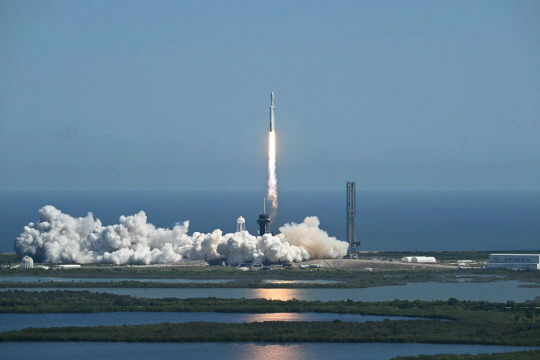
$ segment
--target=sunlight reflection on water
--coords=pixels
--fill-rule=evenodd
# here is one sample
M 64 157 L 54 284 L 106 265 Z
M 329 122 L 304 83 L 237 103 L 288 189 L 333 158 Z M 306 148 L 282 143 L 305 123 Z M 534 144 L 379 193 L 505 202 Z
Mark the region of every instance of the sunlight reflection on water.
M 262 298 L 276 300 L 289 300 L 295 298 L 301 298 L 299 291 L 296 289 L 264 289 L 261 288 L 257 289 L 252 289 L 255 291 L 254 298 Z
M 296 359 L 301 360 L 310 358 L 309 352 L 303 351 L 303 348 L 297 344 L 287 344 L 283 345 L 277 344 L 267 345 L 247 344 L 242 349 L 242 354 L 238 354 L 240 359 L 253 359 L 257 360 L 272 359 Z
M 407 344 L 379 343 L 300 343 L 296 344 L 256 343 L 116 343 L 46 342 L 30 342 L 26 343 L 5 343 L 1 346 L 3 358 L 10 359 L 35 360 L 38 353 L 41 360 L 94 360 L 97 354 L 103 354 L 107 359 L 120 360 L 134 360 L 154 358 L 158 355 L 160 359 L 188 359 L 255 360 L 291 359 L 330 360 L 338 359 L 343 360 L 387 360 L 397 356 L 415 356 L 419 354 L 435 354 L 440 353 L 471 354 L 529 350 L 535 348 L 487 345 L 427 344 L 411 343 Z

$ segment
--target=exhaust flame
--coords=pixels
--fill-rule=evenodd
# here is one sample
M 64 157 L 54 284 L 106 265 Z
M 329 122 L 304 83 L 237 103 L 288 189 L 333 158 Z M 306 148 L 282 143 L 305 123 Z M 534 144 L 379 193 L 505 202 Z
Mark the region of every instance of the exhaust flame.
M 271 220 L 275 219 L 275 216 L 277 212 L 278 204 L 277 184 L 276 167 L 276 140 L 274 131 L 269 131 L 269 145 L 268 172 L 268 199 L 271 203 L 272 207 L 271 217 L 270 215 Z

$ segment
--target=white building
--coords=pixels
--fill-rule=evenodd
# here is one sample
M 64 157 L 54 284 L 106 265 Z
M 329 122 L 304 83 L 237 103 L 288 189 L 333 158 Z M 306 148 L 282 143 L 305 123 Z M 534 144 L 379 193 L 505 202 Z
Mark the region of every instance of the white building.
M 489 254 L 489 261 L 486 267 L 489 268 L 510 269 L 529 270 L 540 270 L 540 254 Z
M 72 269 L 79 268 L 82 266 L 78 264 L 60 264 L 59 266 L 58 264 L 58 269 Z
M 402 257 L 401 261 L 403 262 L 412 263 L 436 263 L 436 258 L 434 257 L 418 256 L 414 256 L 416 257 Z
M 32 258 L 28 256 L 24 256 L 21 260 L 21 263 L 20 268 L 25 269 L 31 269 L 34 267 L 34 263 Z

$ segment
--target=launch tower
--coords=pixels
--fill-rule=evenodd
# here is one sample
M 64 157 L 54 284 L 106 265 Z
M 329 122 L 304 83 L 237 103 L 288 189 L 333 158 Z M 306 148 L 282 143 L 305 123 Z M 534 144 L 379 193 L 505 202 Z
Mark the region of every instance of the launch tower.
M 265 200 L 267 199 L 263 199 L 263 214 L 260 214 L 258 219 L 257 221 L 259 225 L 259 235 L 262 236 L 267 233 L 271 234 L 270 225 L 270 218 L 268 214 L 266 214 L 265 209 Z
M 346 207 L 347 205 L 346 213 L 347 233 L 346 231 L 347 240 L 349 247 L 347 253 L 346 258 L 357 259 L 357 247 L 361 243 L 356 241 L 356 189 L 355 182 L 347 182 L 346 191 Z

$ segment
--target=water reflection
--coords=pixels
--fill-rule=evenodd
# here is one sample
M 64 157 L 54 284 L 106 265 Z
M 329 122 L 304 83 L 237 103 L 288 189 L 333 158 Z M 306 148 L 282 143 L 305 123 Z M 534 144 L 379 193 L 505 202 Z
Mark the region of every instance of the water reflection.
M 261 289 L 253 289 L 254 294 L 253 295 L 254 298 L 262 298 L 276 300 L 290 300 L 294 298 L 300 299 L 302 298 L 300 289 L 265 289 L 259 288 Z
M 305 321 L 309 319 L 305 314 L 301 313 L 266 313 L 262 314 L 250 314 L 249 317 L 248 322 L 253 322 L 274 321 Z
M 505 302 L 509 300 L 520 302 L 534 299 L 538 294 L 538 288 L 518 287 L 527 283 L 515 281 L 497 281 L 499 282 L 479 283 L 472 282 L 456 283 L 412 283 L 402 286 L 385 286 L 369 288 L 339 288 L 333 289 L 313 288 L 291 289 L 262 289 L 240 288 L 64 288 L 64 290 L 100 292 L 151 298 L 163 298 L 167 297 L 188 298 L 210 297 L 229 298 L 262 298 L 278 300 L 289 300 L 295 298 L 301 300 L 315 300 L 324 301 L 337 300 L 374 301 L 391 301 L 395 299 L 408 300 L 446 300 L 453 297 L 462 300 L 483 300 L 493 302 Z M 20 290 L 33 291 L 42 291 L 57 290 L 51 286 L 51 288 L 16 288 Z M 6 291 L 10 289 L 0 289 L 0 291 Z
M 5 313 L 0 314 L 0 331 L 18 330 L 29 327 L 48 327 L 118 325 L 157 324 L 166 322 L 173 323 L 181 323 L 199 321 L 229 323 L 260 322 L 267 321 L 327 321 L 340 320 L 346 322 L 358 322 L 392 320 L 410 320 L 414 318 L 352 314 L 320 313 L 225 313 L 202 312 L 107 312 L 105 313 L 39 313 L 35 314 Z
M 249 343 L 242 347 L 238 355 L 238 359 L 253 359 L 257 360 L 274 359 L 296 359 L 300 360 L 307 359 L 305 360 L 312 359 L 312 356 L 309 352 L 305 351 L 302 345 L 294 344 L 274 344 L 270 345 L 266 344 L 257 344 Z
M 530 347 L 519 347 L 488 345 L 425 344 L 361 343 L 356 344 L 316 343 L 283 344 L 267 343 L 142 343 L 56 342 L 30 342 L 18 343 L 2 343 L 1 350 L 3 358 L 9 359 L 34 360 L 39 353 L 39 360 L 94 360 L 97 354 L 103 354 L 107 359 L 120 360 L 133 360 L 154 358 L 158 355 L 161 360 L 176 359 L 217 359 L 224 360 L 307 359 L 314 360 L 331 359 L 350 360 L 354 359 L 371 360 L 386 360 L 398 356 L 416 356 L 420 354 L 439 354 L 444 353 L 465 354 L 496 353 L 513 351 L 530 350 L 535 349 Z
M 329 280 L 276 280 L 266 279 L 262 281 L 264 282 L 262 283 L 274 284 L 332 284 L 343 283 L 343 281 Z

